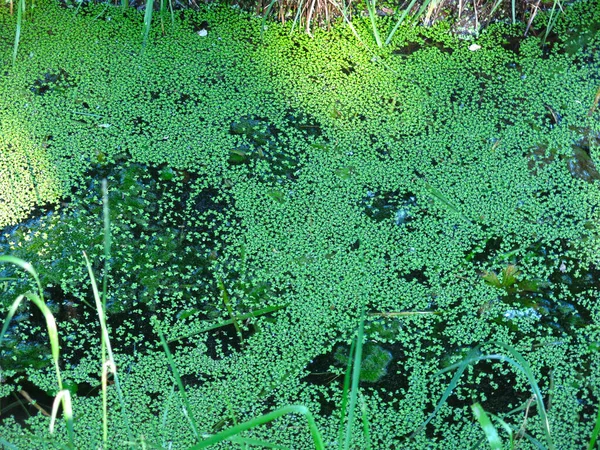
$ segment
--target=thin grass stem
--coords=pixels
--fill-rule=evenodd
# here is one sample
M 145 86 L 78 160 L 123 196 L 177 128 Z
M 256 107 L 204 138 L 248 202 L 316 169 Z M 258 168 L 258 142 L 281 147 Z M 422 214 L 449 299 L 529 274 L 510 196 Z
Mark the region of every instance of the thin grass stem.
M 198 428 L 192 413 L 192 409 L 190 404 L 178 370 L 163 334 L 159 327 L 156 327 L 162 345 L 173 374 L 173 376 L 178 387 L 182 401 L 184 405 L 184 414 L 197 441 L 200 441 L 200 436 L 198 430 Z
M 398 29 L 414 6 L 416 4 L 417 0 L 411 0 L 411 1 L 406 9 L 405 9 L 392 30 L 389 34 L 385 42 L 385 45 L 389 45 L 393 37 Z
M 126 429 L 129 442 L 133 442 L 129 421 L 126 409 L 124 397 L 120 383 L 113 352 L 109 337 L 105 314 L 95 278 L 89 259 L 84 250 L 83 254 L 91 284 L 101 329 L 101 341 L 106 350 L 108 357 L 104 363 L 102 371 L 106 367 L 111 369 L 121 409 L 121 415 Z
M 345 450 L 349 450 L 351 438 L 358 392 L 360 378 L 362 357 L 364 327 L 364 311 L 361 315 L 356 341 L 356 345 L 352 376 L 352 385 L 350 393 L 350 400 L 348 408 L 348 417 L 345 436 L 344 447 Z
M 19 296 L 13 303 L 9 309 L 9 313 L 4 323 L 0 336 L 0 343 L 8 328 L 9 324 L 18 307 L 25 297 L 31 301 L 40 311 L 44 317 L 46 324 L 51 348 L 51 352 L 55 370 L 58 388 L 58 392 L 57 397 L 62 405 L 67 428 L 68 436 L 71 447 L 74 447 L 74 435 L 72 414 L 67 414 L 71 404 L 67 405 L 67 400 L 64 394 L 60 394 L 63 390 L 62 378 L 59 364 L 60 350 L 57 327 L 55 319 L 52 313 L 44 301 L 43 291 L 39 277 L 36 271 L 31 264 L 19 258 L 8 255 L 0 256 L 0 263 L 4 262 L 13 264 L 30 274 L 34 279 L 37 288 L 37 292 L 28 291 L 24 294 Z M 53 433 L 53 423 L 51 423 L 52 427 L 50 432 Z
M 356 340 L 353 340 L 351 344 L 348 358 L 347 367 L 345 372 L 342 395 L 342 399 L 340 407 L 340 420 L 338 442 L 338 448 L 342 449 L 341 448 L 344 438 L 344 424 L 346 416 L 346 411 L 348 400 L 348 393 L 350 388 L 352 363 L 353 358 L 356 344 Z

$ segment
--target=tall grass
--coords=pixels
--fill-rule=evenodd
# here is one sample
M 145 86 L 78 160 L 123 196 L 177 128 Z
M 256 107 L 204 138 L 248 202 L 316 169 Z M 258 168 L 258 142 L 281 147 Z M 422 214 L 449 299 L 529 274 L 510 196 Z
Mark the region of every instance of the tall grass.
M 72 449 L 74 446 L 73 416 L 72 412 L 70 392 L 63 387 L 62 377 L 59 365 L 60 351 L 56 321 L 52 313 L 45 302 L 42 288 L 39 277 L 35 269 L 27 262 L 15 257 L 6 255 L 0 256 L 0 263 L 10 263 L 15 265 L 31 275 L 34 280 L 37 291 L 31 290 L 18 296 L 10 307 L 2 328 L 0 332 L 0 346 L 9 326 L 10 322 L 24 299 L 30 300 L 40 311 L 44 317 L 46 324 L 57 381 L 58 391 L 53 404 L 50 426 L 50 434 L 54 433 L 55 422 L 57 417 L 59 404 L 62 405 L 63 413 L 66 423 L 69 441 Z
M 278 17 L 284 23 L 288 11 L 294 12 L 292 31 L 300 24 L 304 23 L 306 33 L 312 36 L 313 23 L 324 24 L 329 28 L 334 18 L 341 16 L 348 25 L 359 42 L 363 43 L 352 24 L 350 4 L 343 0 L 340 4 L 335 0 L 296 0 L 292 2 L 283 2 L 279 0 L 271 0 L 263 11 L 263 17 L 261 27 L 261 38 L 266 27 L 266 20 L 272 13 L 276 4 L 279 3 Z M 420 7 L 417 0 L 411 0 L 405 9 L 396 11 L 394 15 L 398 17 L 392 29 L 387 33 L 387 37 L 383 41 L 378 25 L 376 0 L 365 0 L 372 34 L 378 47 L 389 45 L 397 31 L 411 13 L 418 6 L 417 10 L 412 16 L 412 20 L 417 20 L 423 18 L 426 23 L 430 22 L 436 10 L 440 10 L 448 0 L 422 0 Z M 154 8 L 154 0 L 146 0 L 142 32 L 141 54 L 143 54 L 147 46 L 152 24 Z M 12 61 L 13 67 L 16 61 L 26 7 L 25 0 L 17 0 L 17 12 L 15 37 L 13 46 Z M 563 9 L 560 0 L 554 0 L 549 16 L 543 40 L 545 42 L 555 25 Z M 538 3 L 531 7 L 530 17 L 525 33 L 526 36 L 533 20 L 541 8 Z M 516 0 L 510 0 L 511 15 L 513 24 L 517 22 Z M 160 0 L 160 12 L 161 28 L 164 34 L 163 14 L 166 9 L 165 0 Z M 489 14 L 490 18 L 502 4 L 503 0 L 496 0 Z M 174 21 L 174 14 L 172 0 L 168 0 L 172 23 Z M 476 21 L 478 20 L 477 3 L 473 2 Z M 462 13 L 463 1 L 459 1 L 459 18 Z M 121 0 L 121 7 L 127 7 L 127 0 Z M 524 8 L 528 7 L 528 3 L 524 1 Z M 108 8 L 109 2 L 106 2 Z
M 110 226 L 108 196 L 106 180 L 102 181 L 104 228 L 104 244 L 105 266 L 101 297 L 90 262 L 85 252 L 83 252 L 84 261 L 88 271 L 101 331 L 101 365 L 103 440 L 104 448 L 107 448 L 109 440 L 108 426 L 107 387 L 108 372 L 112 374 L 121 408 L 121 417 L 127 431 L 129 442 L 133 442 L 125 406 L 125 399 L 121 387 L 108 332 L 105 314 L 106 309 L 107 277 L 109 268 L 110 250 Z M 52 356 L 56 374 L 58 390 L 53 404 L 49 429 L 51 436 L 54 432 L 57 413 L 61 404 L 66 424 L 70 448 L 76 448 L 71 397 L 70 391 L 63 387 L 61 372 L 59 367 L 60 351 L 56 322 L 44 299 L 43 291 L 39 277 L 35 269 L 27 262 L 13 256 L 3 255 L 0 259 L 0 263 L 11 263 L 24 270 L 33 277 L 38 292 L 29 291 L 24 294 L 19 295 L 10 307 L 0 334 L 0 346 L 9 326 L 10 322 L 24 299 L 29 299 L 42 313 L 46 321 Z

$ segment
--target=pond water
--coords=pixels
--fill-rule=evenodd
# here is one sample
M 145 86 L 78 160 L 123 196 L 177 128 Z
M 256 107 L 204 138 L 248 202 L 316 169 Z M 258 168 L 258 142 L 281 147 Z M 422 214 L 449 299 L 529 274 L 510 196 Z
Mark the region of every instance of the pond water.
M 421 429 L 451 381 L 452 373 L 437 374 L 463 359 L 476 344 L 486 353 L 509 355 L 495 342 L 514 346 L 527 361 L 543 394 L 555 448 L 584 448 L 590 437 L 599 405 L 600 177 L 600 109 L 600 10 L 584 0 L 571 6 L 545 43 L 543 20 L 534 21 L 529 37 L 523 38 L 524 26 L 490 25 L 475 42 L 458 37 L 445 22 L 430 28 L 402 26 L 390 46 L 377 49 L 367 27 L 355 24 L 364 44 L 342 25 L 311 38 L 271 24 L 261 39 L 260 20 L 223 6 L 183 12 L 161 32 L 158 24 L 143 55 L 140 50 L 140 16 L 132 11 L 87 4 L 77 12 L 42 2 L 24 31 L 16 66 L 11 68 L 13 17 L 0 8 L 2 71 L 0 94 L 0 252 L 30 261 L 40 274 L 44 296 L 58 323 L 62 378 L 74 398 L 76 448 L 99 447 L 102 441 L 100 328 L 82 251 L 90 257 L 97 279 L 107 281 L 107 318 L 125 400 L 126 421 L 113 383 L 109 388 L 110 447 L 186 448 L 197 442 L 174 386 L 174 380 L 158 338 L 159 329 L 166 335 L 201 435 L 212 434 L 285 405 L 302 404 L 311 409 L 328 448 L 337 448 L 344 373 L 361 314 L 365 310 L 365 340 L 360 388 L 370 427 L 369 438 L 356 426 L 350 448 L 478 448 L 486 439 L 470 408 L 475 401 L 525 434 L 518 448 L 535 448 L 534 439 L 548 447 L 539 411 L 532 405 L 528 378 L 505 361 L 483 361 L 466 371 L 443 408 Z M 0 437 L 20 448 L 42 448 L 48 435 L 49 413 L 57 388 L 43 316 L 33 305 L 20 306 L 1 344 Z M 313 442 L 302 418 L 290 414 L 245 435 L 292 448 L 311 448 Z M 6 263 L 0 267 L 0 309 L 4 318 L 16 296 L 32 288 L 31 279 Z M 101 180 L 107 179 L 112 243 L 105 253 Z M 67 441 L 65 424 L 59 423 L 49 446 Z

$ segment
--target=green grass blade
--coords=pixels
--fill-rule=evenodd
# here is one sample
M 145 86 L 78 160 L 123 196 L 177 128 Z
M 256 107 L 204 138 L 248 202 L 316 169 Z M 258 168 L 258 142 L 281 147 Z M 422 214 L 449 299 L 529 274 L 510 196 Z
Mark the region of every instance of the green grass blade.
M 516 0 L 511 0 L 511 4 L 512 20 L 512 24 L 515 25 L 516 23 Z
M 269 4 L 263 16 L 261 23 L 261 27 L 260 36 L 262 40 L 264 36 L 264 32 L 266 24 L 267 17 L 269 16 L 274 5 L 277 1 L 278 0 L 272 0 Z
M 240 324 L 239 324 L 238 320 L 233 311 L 227 290 L 221 277 L 218 277 L 218 286 L 221 291 L 224 305 L 225 305 L 232 322 L 235 328 L 241 344 L 245 343 L 244 342 Z
M 389 34 L 385 42 L 385 45 L 389 45 L 389 44 L 393 38 L 396 32 L 416 3 L 417 0 L 411 0 L 411 1 L 407 8 L 405 9 L 392 30 Z
M 501 418 L 495 415 L 490 413 L 489 416 L 496 421 L 502 426 L 509 437 L 509 447 L 511 450 L 514 449 L 514 435 L 513 430 L 509 424 Z
M 343 388 L 342 395 L 342 399 L 340 407 L 340 420 L 338 442 L 338 448 L 342 449 L 341 448 L 342 443 L 344 438 L 344 424 L 346 417 L 346 411 L 348 400 L 348 393 L 350 388 L 352 368 L 352 362 L 356 344 L 356 340 L 352 340 L 348 358 L 347 367 L 345 372 Z
M 468 223 L 472 225 L 472 221 L 467 217 L 455 206 L 436 188 L 432 186 L 427 183 L 425 186 L 428 192 L 433 199 L 437 200 L 445 206 L 448 210 L 457 215 L 463 220 Z
M 502 3 L 502 0 L 497 0 L 493 6 L 490 12 L 489 17 L 493 17 L 492 16 L 497 9 Z
M 52 357 L 54 362 L 59 388 L 59 390 L 62 390 L 62 382 L 59 365 L 60 349 L 58 338 L 58 334 L 56 322 L 52 313 L 45 303 L 43 299 L 33 292 L 27 292 L 24 296 L 27 298 L 38 307 L 45 319 L 51 348 Z
M 52 313 L 46 304 L 43 298 L 43 292 L 38 274 L 31 264 L 19 258 L 8 255 L 0 256 L 0 263 L 4 262 L 13 264 L 19 267 L 31 275 L 34 279 L 38 289 L 39 294 L 31 291 L 19 296 L 12 304 L 0 334 L 0 343 L 7 330 L 9 323 L 24 297 L 31 301 L 40 311 L 44 317 L 46 324 L 56 376 L 59 394 L 63 391 L 63 386 L 59 363 L 60 351 L 56 321 Z M 69 415 L 70 398 L 66 398 L 64 395 L 57 395 L 57 399 L 62 403 L 65 420 L 66 420 L 69 442 L 72 449 L 74 446 L 74 435 L 72 417 L 72 413 Z
M 599 408 L 594 429 L 593 429 L 589 444 L 588 446 L 588 450 L 593 450 L 593 449 L 600 434 L 600 406 Z
M 109 337 L 105 314 L 94 274 L 89 259 L 84 251 L 83 254 L 91 284 L 93 294 L 101 328 L 101 342 L 108 355 L 108 359 L 103 365 L 103 369 L 108 366 L 112 373 L 121 409 L 121 416 L 125 425 L 129 442 L 133 442 L 129 420 L 127 415 L 124 397 L 121 387 L 113 353 Z
M 153 11 L 153 0 L 146 0 L 146 6 L 144 18 L 143 43 L 142 41 L 142 54 L 146 47 L 147 42 L 151 26 Z
M 0 333 L 0 347 L 5 334 L 13 317 L 25 296 L 23 294 L 18 296 L 12 304 L 5 319 L 4 324 Z
M 23 17 L 25 10 L 25 0 L 18 0 L 17 7 L 17 20 L 15 38 L 13 47 L 12 62 L 13 66 L 15 65 L 18 48 L 20 40 L 21 31 L 23 19 Z
M 344 444 L 344 450 L 350 450 L 350 444 L 354 419 L 355 409 L 357 400 L 361 369 L 363 344 L 364 326 L 364 310 L 361 315 L 356 341 L 356 346 L 354 358 L 352 377 L 352 387 L 350 393 L 350 400 L 348 410 L 348 418 L 346 426 L 346 430 Z
M 279 445 L 256 439 L 244 438 L 237 436 L 229 438 L 229 442 L 230 441 L 237 444 L 244 445 L 249 445 L 262 448 L 268 448 L 282 450 L 290 450 L 290 448 L 285 446 Z
M 423 15 L 429 6 L 432 0 L 424 0 L 420 8 L 414 17 L 414 19 L 417 19 Z
M 554 27 L 559 16 L 559 14 L 556 10 L 556 8 L 557 4 L 559 8 L 562 12 L 562 7 L 559 0 L 554 0 L 550 15 L 544 36 L 543 41 L 543 43 L 545 43 L 547 38 L 551 31 Z
M 428 418 L 412 433 L 411 437 L 414 437 L 422 431 L 435 416 L 445 403 L 458 383 L 462 374 L 471 363 L 477 361 L 481 358 L 479 348 L 478 346 L 471 350 L 464 360 L 457 364 L 451 366 L 433 376 L 437 376 L 445 372 L 458 368 L 452 379 L 435 408 Z
M 39 277 L 37 273 L 31 264 L 19 258 L 8 255 L 4 255 L 0 257 L 0 263 L 4 262 L 13 264 L 19 267 L 30 274 L 34 279 L 36 283 L 40 297 L 44 295 L 41 287 L 41 283 Z
M 7 450 L 19 450 L 17 447 L 11 444 L 2 438 L 0 436 L 0 443 L 3 447 L 1 448 L 5 448 Z
M 211 436 L 193 447 L 188 448 L 188 450 L 199 450 L 229 439 L 243 432 L 272 421 L 287 414 L 300 414 L 306 417 L 316 450 L 324 450 L 325 447 L 313 417 L 308 408 L 302 405 L 289 405 L 267 414 L 250 420 Z
M 346 23 L 352 32 L 353 34 L 359 42 L 361 44 L 367 48 L 368 48 L 363 41 L 353 25 L 347 13 L 347 8 L 344 1 L 343 6 L 341 6 L 334 1 L 336 0 L 330 0 L 331 2 L 340 12 L 341 13 L 345 23 Z
M 290 35 L 292 34 L 296 26 L 299 22 L 302 9 L 303 8 L 304 0 L 299 0 L 299 1 L 296 7 L 297 11 L 293 21 L 290 33 Z
M 512 364 L 525 374 L 530 384 L 531 388 L 536 400 L 537 408 L 538 413 L 542 422 L 548 450 L 554 450 L 555 448 L 551 434 L 550 429 L 549 421 L 541 392 L 530 366 L 520 353 L 512 347 L 506 344 L 498 342 L 494 344 L 504 349 L 512 355 L 517 362 L 517 363 L 512 362 Z M 509 362 L 511 361 L 507 358 Z
M 364 450 L 371 450 L 370 437 L 370 430 L 368 418 L 368 413 L 365 400 L 361 394 L 361 408 L 363 427 L 363 432 L 365 439 L 366 446 Z
M 515 447 L 515 445 L 513 437 L 515 432 L 524 437 L 531 443 L 533 447 L 537 448 L 539 450 L 548 450 L 546 446 L 545 446 L 539 441 L 529 434 L 523 431 L 520 426 L 518 427 L 507 423 L 502 420 L 491 414 L 490 414 L 494 419 L 499 421 L 503 426 L 508 427 L 507 431 L 511 437 L 511 442 L 510 449 L 513 450 Z
M 184 413 L 195 437 L 199 442 L 200 436 L 198 432 L 198 428 L 192 413 L 192 409 L 188 399 L 178 370 L 163 334 L 158 327 L 156 327 L 162 345 L 173 374 L 173 376 L 178 387 L 182 401 L 184 405 Z
M 489 417 L 483 408 L 479 403 L 474 403 L 471 407 L 473 411 L 474 415 L 479 422 L 487 438 L 489 443 L 492 450 L 503 450 L 502 442 L 495 427 L 492 423 Z
M 169 0 L 169 7 L 171 18 L 172 26 L 176 25 L 175 24 L 175 16 L 173 6 L 173 1 L 171 0 Z
M 504 355 L 491 354 L 479 356 L 479 345 L 472 349 L 464 360 L 456 364 L 450 366 L 437 373 L 436 376 L 458 368 L 448 387 L 432 413 L 426 420 L 412 435 L 413 437 L 424 429 L 424 428 L 433 418 L 447 400 L 452 391 L 456 386 L 462 374 L 468 365 L 484 360 L 498 360 L 510 363 L 520 372 L 524 374 L 527 378 L 535 398 L 538 412 L 541 420 L 548 450 L 556 450 L 551 436 L 548 418 L 544 404 L 541 392 L 529 365 L 519 352 L 509 345 L 497 342 L 490 342 L 506 350 L 514 359 Z
M 367 4 L 368 12 L 374 37 L 378 46 L 378 47 L 382 48 L 382 43 L 376 22 L 376 13 L 375 0 L 367 0 Z
M 73 415 L 71 398 L 69 390 L 60 390 L 56 396 L 53 405 L 51 414 L 50 429 L 50 434 L 54 433 L 54 429 L 56 418 L 57 417 L 59 404 L 62 404 L 63 408 L 63 414 L 65 418 L 69 432 L 69 435 L 73 436 Z M 74 448 L 73 442 L 71 440 L 71 447 Z
M 101 302 L 102 306 L 102 312 L 105 321 L 108 276 L 109 272 L 111 239 L 107 181 L 103 178 L 102 183 L 103 217 L 104 223 L 104 234 L 103 238 L 104 242 L 104 267 Z M 102 394 L 103 416 L 103 443 L 106 448 L 108 444 L 108 402 L 107 389 L 108 371 L 114 368 L 107 359 L 107 348 L 103 332 L 101 342 L 102 375 L 101 376 Z
M 108 195 L 107 180 L 103 178 L 102 183 L 103 215 L 104 225 L 103 247 L 104 245 L 104 268 L 102 290 L 102 304 L 105 312 L 106 310 L 106 304 L 107 290 L 108 276 L 110 269 L 111 243 L 110 222 L 109 210 Z

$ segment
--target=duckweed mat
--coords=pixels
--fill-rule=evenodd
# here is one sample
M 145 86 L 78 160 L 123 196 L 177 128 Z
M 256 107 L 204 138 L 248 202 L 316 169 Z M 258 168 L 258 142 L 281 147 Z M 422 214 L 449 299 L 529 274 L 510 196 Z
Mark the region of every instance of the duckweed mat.
M 142 15 L 134 11 L 85 3 L 73 10 L 40 0 L 24 25 L 16 65 L 11 66 L 15 21 L 6 5 L 0 9 L 0 249 L 32 263 L 41 275 L 46 297 L 58 323 L 64 384 L 73 392 L 76 448 L 100 448 L 102 436 L 100 333 L 82 252 L 89 254 L 98 278 L 108 277 L 108 321 L 125 399 L 126 423 L 113 387 L 109 387 L 110 448 L 185 448 L 197 442 L 185 414 L 192 414 L 203 437 L 285 405 L 304 404 L 315 414 L 327 448 L 336 448 L 345 367 L 362 308 L 367 314 L 360 390 L 370 429 L 368 442 L 361 425 L 354 430 L 352 449 L 484 448 L 485 438 L 469 407 L 476 402 L 531 438 L 520 438 L 519 449 L 536 448 L 545 438 L 526 377 L 504 361 L 481 362 L 471 367 L 431 422 L 421 429 L 451 381 L 452 373 L 435 374 L 460 360 L 478 343 L 485 352 L 503 354 L 492 342 L 507 343 L 522 352 L 541 388 L 556 449 L 584 448 L 591 435 L 600 400 L 600 242 L 597 235 L 600 222 L 600 113 L 597 94 L 600 86 L 600 9 L 595 1 L 573 3 L 544 43 L 545 19 L 540 13 L 526 39 L 521 26 L 490 25 L 477 40 L 478 50 L 451 33 L 448 23 L 429 28 L 402 26 L 391 45 L 379 50 L 359 17 L 353 22 L 361 41 L 343 24 L 312 38 L 271 23 L 261 36 L 261 21 L 227 6 L 212 5 L 155 20 L 147 47 L 141 48 Z M 68 441 L 62 422 L 49 442 L 48 419 L 21 398 L 19 390 L 37 394 L 38 406 L 49 412 L 56 385 L 44 324 L 34 307 L 21 306 L 1 347 L 1 437 L 18 448 L 52 448 Z M 310 449 L 313 442 L 302 417 L 290 414 L 244 435 L 297 449 Z M 16 296 L 30 288 L 27 278 L 5 264 L 0 271 L 1 310 L 4 316 Z M 108 179 L 112 248 L 105 275 L 100 180 Z M 192 408 L 183 409 L 156 331 L 165 333 Z

